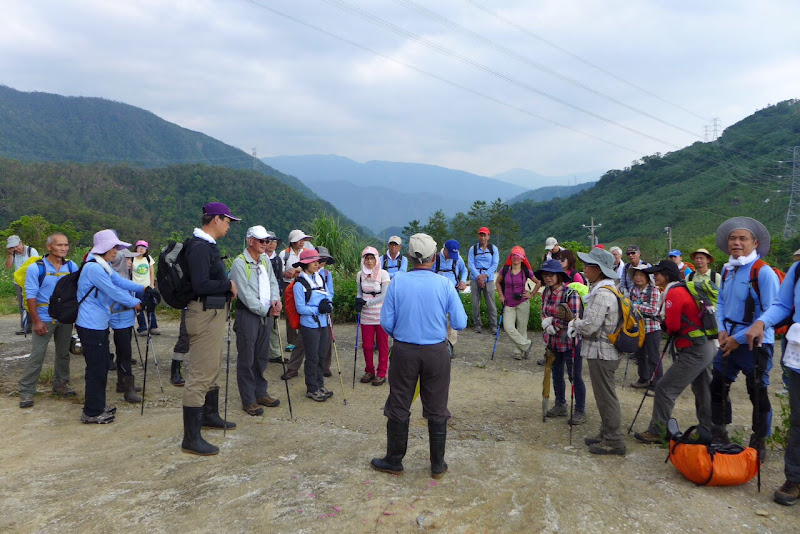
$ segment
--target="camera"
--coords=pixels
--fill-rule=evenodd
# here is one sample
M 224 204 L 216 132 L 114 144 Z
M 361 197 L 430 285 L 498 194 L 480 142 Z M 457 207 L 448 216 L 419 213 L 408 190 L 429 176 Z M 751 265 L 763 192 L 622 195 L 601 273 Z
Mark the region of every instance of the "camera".
M 521 293 L 513 293 L 513 296 L 515 300 L 523 300 L 523 294 Z

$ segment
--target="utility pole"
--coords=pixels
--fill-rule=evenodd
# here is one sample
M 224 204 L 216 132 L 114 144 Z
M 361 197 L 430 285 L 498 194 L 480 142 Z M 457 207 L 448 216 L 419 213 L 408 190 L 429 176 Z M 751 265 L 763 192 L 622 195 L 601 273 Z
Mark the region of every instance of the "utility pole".
M 252 148 L 253 166 L 253 170 L 256 170 L 257 155 L 257 151 L 256 147 L 254 147 Z
M 800 146 L 793 147 L 792 183 L 790 200 L 787 212 L 784 231 L 783 235 L 784 239 L 788 239 L 796 235 L 800 229 Z
M 673 249 L 672 248 L 672 227 L 669 227 L 669 226 L 664 228 L 664 230 L 667 235 L 667 240 L 668 248 L 667 246 L 668 252 Z
M 603 225 L 599 223 L 595 225 L 593 217 L 591 217 L 591 221 L 590 225 L 583 224 L 582 227 L 590 229 L 590 235 L 588 236 L 590 239 L 590 246 L 595 247 L 598 243 L 598 239 L 595 233 L 595 229 Z

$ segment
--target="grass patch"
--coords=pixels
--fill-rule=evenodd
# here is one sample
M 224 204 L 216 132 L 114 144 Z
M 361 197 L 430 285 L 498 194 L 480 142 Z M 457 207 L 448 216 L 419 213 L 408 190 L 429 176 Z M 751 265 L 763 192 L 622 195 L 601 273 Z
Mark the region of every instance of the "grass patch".
M 45 386 L 52 386 L 54 379 L 54 369 L 50 368 L 51 369 L 43 369 L 40 375 L 38 384 Z

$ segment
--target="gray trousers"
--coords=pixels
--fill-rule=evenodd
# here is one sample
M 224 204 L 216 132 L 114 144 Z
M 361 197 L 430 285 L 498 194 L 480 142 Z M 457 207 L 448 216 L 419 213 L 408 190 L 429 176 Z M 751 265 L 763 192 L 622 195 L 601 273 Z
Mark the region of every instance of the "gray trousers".
M 621 409 L 615 389 L 615 373 L 620 364 L 620 360 L 587 359 L 589 372 L 595 399 L 601 419 L 600 433 L 605 444 L 614 448 L 625 448 L 625 441 L 621 429 Z
M 497 327 L 497 312 L 495 302 L 495 282 L 487 280 L 483 289 L 479 288 L 477 280 L 470 280 L 473 322 L 474 327 L 478 328 L 482 326 L 482 322 L 480 314 L 480 306 L 481 296 L 485 299 L 489 318 L 490 328 L 494 331 Z
M 233 327 L 236 334 L 237 360 L 237 382 L 242 402 L 245 406 L 255 403 L 257 398 L 262 398 L 267 396 L 268 381 L 264 378 L 269 357 L 270 346 L 269 342 L 272 329 L 273 318 L 260 316 L 251 312 L 241 304 L 236 311 L 236 317 Z
M 36 388 L 42 369 L 50 339 L 54 337 L 55 350 L 54 373 L 53 387 L 65 384 L 70 381 L 70 355 L 69 351 L 71 336 L 73 328 L 72 324 L 51 323 L 46 323 L 48 329 L 46 334 L 42 336 L 32 332 L 33 343 L 31 353 L 26 363 L 24 371 L 19 383 L 19 393 L 21 397 L 33 396 L 36 392 Z
M 282 358 L 283 351 L 283 347 L 280 346 L 280 340 L 278 330 L 280 326 L 278 319 L 275 317 L 271 317 L 272 321 L 272 333 L 270 337 L 270 358 Z
M 708 340 L 705 344 L 678 349 L 674 362 L 655 386 L 653 413 L 648 429 L 649 432 L 659 434 L 663 432 L 672 413 L 676 399 L 690 383 L 695 397 L 696 416 L 700 425 L 710 431 L 712 427 L 710 382 L 712 378 L 711 365 L 716 351 L 715 345 Z
M 295 339 L 295 347 L 291 353 L 287 367 L 288 370 L 298 371 L 303 364 L 306 352 L 305 348 L 305 344 L 303 336 L 299 335 Z M 331 341 L 330 335 L 327 339 L 327 350 L 326 355 L 323 361 L 323 370 L 330 370 L 332 358 Z
M 432 422 L 446 422 L 451 416 L 448 407 L 451 363 L 445 341 L 432 345 L 418 345 L 406 343 L 395 340 L 393 349 L 388 378 L 390 389 L 383 413 L 387 418 L 400 422 L 410 420 L 410 409 L 418 379 L 420 384 L 420 396 L 423 408 L 423 417 Z

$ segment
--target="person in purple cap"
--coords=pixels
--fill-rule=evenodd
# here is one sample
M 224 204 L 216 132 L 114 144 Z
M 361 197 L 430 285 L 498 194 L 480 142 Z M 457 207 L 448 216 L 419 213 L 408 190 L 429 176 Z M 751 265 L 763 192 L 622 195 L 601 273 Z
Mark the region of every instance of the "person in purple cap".
M 227 277 L 226 269 L 216 241 L 226 235 L 230 227 L 230 222 L 241 220 L 233 215 L 224 203 L 212 202 L 203 207 L 202 226 L 194 229 L 193 238 L 185 245 L 185 256 L 194 298 L 188 303 L 186 311 L 186 324 L 190 347 L 183 394 L 183 411 L 184 433 L 181 451 L 199 455 L 213 455 L 219 453 L 219 448 L 206 442 L 201 435 L 201 427 L 217 429 L 234 429 L 236 425 L 221 418 L 219 414 L 219 386 L 217 382 L 221 362 L 222 342 L 226 324 L 230 311 L 230 301 L 237 296 L 237 285 Z

